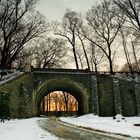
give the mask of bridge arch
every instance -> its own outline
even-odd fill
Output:
[[[82,85],[79,84],[69,79],[60,79],[62,80],[56,79],[52,79],[50,80],[49,80],[41,84],[38,88],[36,92],[35,107],[36,112],[39,117],[40,113],[40,104],[43,98],[49,94],[50,93],[56,91],[64,91],[69,93],[75,97],[75,98],[78,102],[78,114],[81,115],[88,113],[89,109],[88,100],[89,96],[87,96],[87,94],[85,90],[82,86]]]

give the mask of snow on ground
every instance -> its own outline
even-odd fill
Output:
[[[0,123],[0,140],[58,140],[58,138],[57,138],[53,135],[46,131],[40,128],[37,122],[38,121],[42,119],[40,118],[30,118],[32,119],[15,120],[6,121],[5,123]]]
[[[113,117],[102,117],[96,116],[92,114],[87,114],[89,115],[84,115],[76,118],[68,117],[61,117],[60,120],[64,122],[65,122],[82,127],[89,128],[96,130],[104,131],[106,132],[119,134],[128,135],[132,137],[140,137],[140,126],[134,126],[134,124],[140,124],[140,117],[122,117],[121,115],[117,115],[115,120]]]
[[[102,117],[96,116],[92,114],[88,114],[76,118],[72,117],[60,117],[60,120],[74,125],[95,130],[105,131],[106,132],[119,134],[128,135],[132,137],[139,137],[140,139],[140,126],[134,126],[134,124],[140,124],[140,117],[122,117],[121,115],[117,115],[115,118],[111,117]],[[45,140],[58,140],[58,138],[52,134],[41,128],[40,128],[38,123],[36,123],[42,119],[49,119],[47,118],[29,118],[31,119],[13,120],[7,121],[4,123],[0,122],[0,140]]]

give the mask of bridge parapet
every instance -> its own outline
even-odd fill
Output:
[[[75,74],[79,74],[77,73],[81,74],[79,73],[83,74],[82,73],[88,74],[86,73],[91,73],[87,70],[83,70],[69,69],[60,69],[54,68],[56,69],[52,68],[32,68],[31,71],[35,73],[47,73],[45,72],[50,73],[68,73],[71,74],[69,73]]]

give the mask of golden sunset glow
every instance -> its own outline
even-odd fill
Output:
[[[58,91],[54,91],[56,92],[53,92],[44,97],[44,98],[41,103],[41,112],[54,111],[78,111],[78,103],[76,99],[70,94],[66,92]]]

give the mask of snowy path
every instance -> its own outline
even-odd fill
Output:
[[[136,140],[140,140],[140,121],[140,117],[122,117],[121,115],[117,115],[115,120],[113,117],[102,117],[96,116],[92,114],[88,114],[76,118],[68,117],[62,117],[59,119],[63,122],[64,122],[77,126],[84,128],[100,131],[105,131],[103,132],[118,134],[130,136],[131,138]],[[139,126],[134,126],[134,124],[138,124]]]
[[[0,140],[57,140],[59,139],[50,133],[40,128],[37,122],[38,121],[42,119],[40,118],[30,118],[32,119],[15,120],[6,121],[5,123],[0,123]]]
[[[51,132],[55,134],[57,136],[62,140],[132,140],[131,138],[127,137],[121,136],[105,133],[94,131],[89,131],[89,130],[76,127],[69,125],[65,123],[63,123],[59,121],[58,120],[58,119],[54,117],[50,117],[50,118],[49,122],[48,120],[42,120],[39,122],[42,128],[46,129],[44,130],[49,130],[49,132]]]

